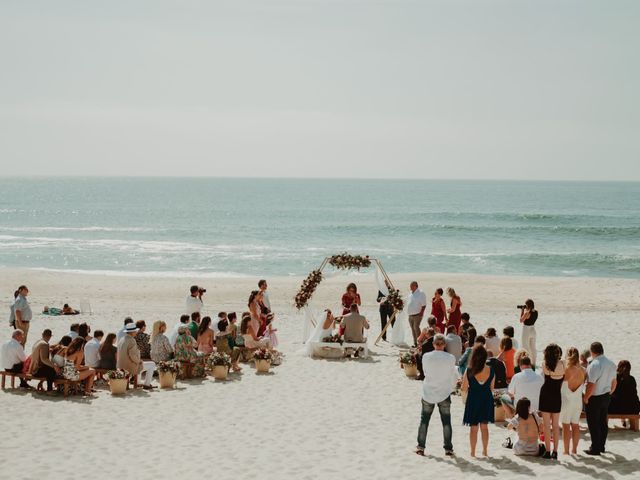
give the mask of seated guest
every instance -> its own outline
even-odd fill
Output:
[[[636,414],[640,413],[640,401],[638,397],[637,385],[634,377],[630,375],[631,366],[629,361],[623,360],[618,363],[617,370],[617,381],[616,386],[611,395],[611,401],[608,410],[609,414]]]
[[[500,352],[497,359],[501,361],[505,364],[507,382],[510,382],[515,373],[514,368],[514,363],[515,351],[512,345],[512,339],[507,336],[501,339],[500,344]]]
[[[467,341],[465,345],[465,350],[464,352],[458,361],[458,371],[461,376],[463,375],[468,365],[468,362],[474,347],[476,344],[480,344],[484,345],[484,336],[476,336],[476,332],[475,328],[469,328],[467,331]],[[479,339],[483,340],[480,342],[477,340]]]
[[[135,340],[135,336],[139,331],[134,323],[128,323],[125,330],[126,334],[119,340],[117,348],[117,368],[125,370],[132,376],[140,375],[144,370],[145,374],[143,389],[152,389],[151,382],[156,366],[154,362],[142,360],[139,349]]]
[[[11,339],[2,345],[0,352],[1,366],[5,371],[15,373],[22,373],[27,356],[22,345],[24,334],[20,328],[13,331]],[[30,388],[24,378],[20,378],[20,388]]]
[[[461,324],[459,328],[459,334],[463,340],[464,343],[468,341],[468,330],[471,328],[475,328],[470,322],[470,315],[464,311],[461,316]],[[469,344],[472,348],[473,342],[469,342]]]
[[[197,345],[196,340],[191,336],[189,326],[181,326],[178,331],[179,332],[175,347],[175,360],[186,363],[192,364],[193,368],[193,375],[196,377],[204,376],[204,362],[205,358],[203,354],[196,349]]]
[[[53,393],[53,384],[56,377],[62,371],[50,360],[50,351],[49,344],[52,334],[51,329],[45,329],[42,334],[42,338],[35,343],[32,349],[30,370],[29,373],[34,377],[45,378],[47,382],[47,393]]]
[[[435,333],[436,334],[440,333],[441,334],[445,333],[441,331],[440,330],[437,326],[437,319],[436,317],[432,315],[427,318],[427,328],[433,328]]]
[[[72,340],[78,336],[79,334],[79,324],[77,323],[71,324],[70,329],[70,330],[67,334],[67,336],[71,337]]]
[[[87,367],[98,368],[100,343],[104,335],[102,330],[96,330],[94,337],[85,344],[84,351],[84,362]]]
[[[216,322],[212,322],[211,326],[214,331],[214,334],[218,332],[217,326],[219,322],[223,320],[228,321],[228,316],[226,312],[219,312],[218,315],[217,320]]]
[[[181,326],[185,326],[189,324],[191,316],[183,314],[180,318],[179,322],[174,326],[168,336],[169,341],[173,349],[174,348],[178,335],[178,331]]]
[[[229,345],[232,350],[237,344],[238,339],[238,335],[237,316],[235,312],[230,312],[228,315],[229,328],[231,333],[228,337]]]
[[[520,359],[525,356],[529,356],[527,351],[525,350],[519,350],[515,353],[514,358],[514,375],[520,373],[521,370],[519,365],[520,363]],[[532,364],[532,369],[535,370],[535,368]]]
[[[117,343],[121,342],[120,341],[126,334],[127,325],[134,323],[132,318],[130,317],[125,317],[123,327],[117,332],[116,337]]]
[[[78,380],[81,382],[85,382],[85,396],[91,395],[94,378],[96,373],[94,369],[83,365],[85,340],[79,336],[72,340],[71,344],[67,347],[65,355],[65,361],[73,363],[78,373]]]
[[[265,323],[266,327],[263,336],[268,339],[270,344],[272,348],[276,348],[279,344],[277,336],[277,329],[273,327],[274,314],[270,312],[266,314],[266,318]]]
[[[80,323],[78,327],[78,336],[82,337],[87,343],[92,338],[90,335],[91,330],[89,325],[86,323]]]
[[[518,343],[516,339],[514,338],[515,336],[514,326],[507,326],[503,328],[503,336],[511,338],[512,342],[512,348],[517,351],[518,349]]]
[[[114,344],[117,337],[115,333],[109,333],[104,340],[101,345],[99,349],[99,360],[97,368],[105,370],[115,370],[117,366],[117,349]]]
[[[79,311],[70,307],[69,304],[64,304],[62,310],[62,314],[65,315],[76,315],[80,313]]]
[[[213,352],[214,338],[214,331],[211,327],[211,319],[209,316],[205,316],[200,323],[198,328],[197,343],[197,350],[203,354],[207,355]]]
[[[457,363],[462,355],[462,342],[461,338],[456,332],[455,325],[449,325],[446,329],[446,335],[445,339],[446,343],[445,351],[453,355]]]
[[[242,320],[240,328],[240,333],[244,343],[244,346],[249,349],[270,348],[268,340],[257,336],[255,331],[253,327],[253,320],[249,312],[244,312],[242,316]]]
[[[524,397],[519,399],[516,405],[516,414],[508,423],[508,429],[515,429],[517,434],[516,441],[513,446],[514,454],[521,456],[538,456],[540,447],[538,441],[542,424],[540,419],[535,411],[531,409],[531,403],[528,398]]]
[[[365,317],[358,313],[358,305],[354,303],[350,305],[350,313],[344,316],[341,324],[344,326],[344,340],[348,343],[365,343],[366,339],[364,336],[364,329],[369,329],[369,325]]]
[[[488,328],[485,334],[485,347],[487,351],[492,353],[494,357],[497,357],[500,351],[499,344],[500,346],[500,340],[497,335],[495,328]]]
[[[520,372],[514,375],[508,387],[508,393],[501,397],[501,401],[507,417],[512,417],[515,411],[515,407],[521,399],[525,397],[529,400],[532,411],[538,411],[538,403],[540,395],[540,391],[544,382],[544,378],[533,371],[532,368],[531,359],[525,355],[519,359]]]
[[[200,312],[193,312],[191,315],[191,320],[188,326],[191,335],[194,340],[197,340],[198,330],[200,322],[201,321]]]
[[[57,344],[52,345],[50,348],[50,355],[53,363],[61,368],[64,367],[66,351],[72,341],[71,337],[67,335],[64,335]]]
[[[222,320],[218,322],[218,331],[216,334],[216,350],[221,353],[225,353],[231,356],[232,368],[234,372],[238,372],[242,369],[238,366],[238,362],[241,352],[239,348],[230,348],[228,338],[231,333],[231,329],[229,328],[229,324],[227,320]]]
[[[504,363],[493,356],[491,352],[487,351],[488,359],[486,364],[491,367],[493,371],[495,376],[494,381],[494,389],[506,389],[508,386],[506,374],[506,368]]]
[[[169,360],[173,357],[173,348],[168,338],[165,334],[166,328],[166,323],[163,321],[156,321],[153,325],[151,340],[151,348],[150,350],[151,360],[156,363]]]
[[[140,351],[141,358],[144,360],[148,360],[151,358],[150,355],[151,348],[150,341],[150,335],[146,333],[146,322],[143,320],[138,320],[135,325],[138,331],[134,337],[137,345]]]

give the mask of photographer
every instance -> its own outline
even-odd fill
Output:
[[[201,288],[196,285],[192,285],[190,289],[190,294],[186,300],[186,312],[190,317],[192,313],[196,312],[200,313],[203,306],[202,295],[206,293],[206,289]]]
[[[533,300],[527,299],[524,305],[518,305],[518,307],[521,311],[520,317],[520,321],[523,325],[522,340],[522,348],[527,351],[534,367],[535,367],[536,357],[536,331],[534,326],[538,318],[538,313],[535,309]]]

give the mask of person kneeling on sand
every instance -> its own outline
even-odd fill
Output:
[[[344,327],[344,340],[348,343],[365,343],[364,330],[370,328],[369,324],[364,316],[358,313],[358,307],[355,303],[350,306],[350,313],[343,317],[342,324]]]
[[[134,337],[137,333],[138,329],[134,323],[128,323],[125,328],[125,334],[118,343],[117,348],[117,368],[125,370],[132,376],[140,374],[144,371],[145,375],[143,388],[148,390],[154,388],[151,384],[152,377],[157,365],[151,361],[142,361],[140,351]]]

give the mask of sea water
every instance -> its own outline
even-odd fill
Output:
[[[305,275],[327,256],[345,251],[379,258],[389,272],[433,271],[490,274],[597,276],[640,278],[640,183],[514,182],[492,181],[450,181],[176,178],[17,178],[0,178],[0,266],[136,275],[192,276],[243,276]]]

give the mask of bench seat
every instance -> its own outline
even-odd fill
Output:
[[[631,430],[636,432],[640,431],[640,414],[608,414],[608,420],[616,419],[625,420],[629,421],[630,427]],[[586,418],[586,413],[582,411],[581,418]]]

